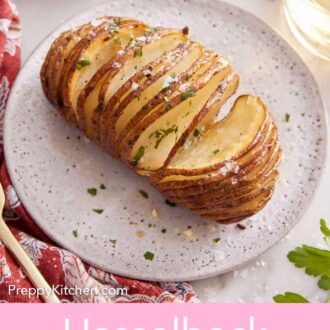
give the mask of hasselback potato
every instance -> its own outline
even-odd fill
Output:
[[[189,38],[187,27],[181,30],[159,27],[151,27],[141,21],[124,17],[103,17],[63,33],[54,41],[43,63],[40,74],[43,91],[47,98],[66,120],[80,127],[84,134],[113,156],[118,158],[137,173],[148,177],[150,181],[166,198],[204,217],[224,223],[238,222],[254,214],[262,208],[271,197],[278,175],[278,167],[281,156],[277,130],[269,110],[258,97],[251,95],[240,96],[235,102],[228,114],[220,118],[222,105],[236,92],[239,82],[239,76],[226,59]]]

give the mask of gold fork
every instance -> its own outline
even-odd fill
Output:
[[[52,289],[38,269],[28,256],[24,250],[9,229],[6,224],[2,216],[3,209],[5,204],[5,194],[2,186],[0,183],[0,239],[16,259],[24,270],[27,276],[35,288],[39,289],[40,296],[44,302],[51,303],[60,303],[60,301]]]

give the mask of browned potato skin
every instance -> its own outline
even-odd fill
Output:
[[[187,180],[175,182],[176,181],[171,181],[163,183],[159,182],[164,176],[161,174],[151,177],[152,182],[155,186],[158,189],[166,191],[173,191],[175,194],[181,191],[183,195],[189,195],[189,189],[191,186],[192,195],[198,194],[199,190],[203,191],[203,187],[207,187],[207,191],[211,191],[213,186],[216,188],[226,180],[235,174],[233,170],[228,171],[226,175],[220,174],[214,177],[208,177],[201,179],[193,180],[189,180],[189,175],[187,175]],[[248,174],[256,165],[265,160],[265,155],[267,152],[267,146],[273,143],[277,135],[273,136],[273,125],[266,125],[257,144],[247,153],[241,156],[236,162],[240,169],[239,173],[234,176],[238,179]],[[223,166],[222,163],[219,167]]]
[[[78,96],[75,113],[69,99],[69,85],[82,55],[95,38],[103,35],[105,25],[113,21],[116,17],[103,17],[103,22],[96,26],[90,23],[85,24],[74,30],[64,32],[53,42],[46,56],[40,72],[41,86],[46,97],[65,119],[74,125],[78,125],[86,134],[84,106],[85,101],[101,79],[106,78],[101,88],[98,101],[92,114],[94,131],[89,138],[136,171],[148,176],[152,184],[165,196],[170,200],[198,215],[223,224],[237,223],[259,212],[271,198],[279,173],[278,169],[282,153],[278,140],[277,128],[268,109],[263,105],[266,115],[257,135],[246,149],[231,158],[240,166],[238,174],[233,170],[223,173],[207,176],[220,170],[224,162],[203,168],[190,169],[169,168],[171,161],[195,128],[202,124],[213,105],[219,105],[219,109],[236,91],[239,84],[239,75],[232,70],[227,73],[223,80],[232,73],[234,87],[232,92],[220,102],[219,93],[214,92],[183,132],[172,148],[162,168],[155,171],[145,171],[131,161],[131,155],[134,145],[145,130],[165,113],[165,98],[174,95],[169,102],[173,108],[182,102],[177,88],[184,82],[188,80],[205,64],[214,61],[202,76],[192,82],[193,90],[197,91],[204,87],[209,80],[202,80],[215,64],[217,57],[213,52],[207,51],[184,72],[179,72],[179,78],[164,92],[160,92],[148,102],[146,109],[138,109],[117,137],[115,132],[117,122],[125,109],[136,96],[172,69],[179,62],[164,61],[164,54],[138,71],[120,86],[105,105],[105,93],[109,85],[119,70],[113,66],[114,61],[122,65],[133,57],[135,48],[124,50],[124,56],[116,55],[100,68],[86,84]],[[158,65],[164,62],[164,66],[146,80],[143,71],[150,66]],[[188,40],[169,52],[179,51],[179,53],[190,49],[198,44]],[[128,28],[132,24],[140,24],[146,26],[143,22],[128,18],[122,18],[122,28]],[[159,28],[153,36],[159,38],[174,30],[166,28]],[[162,182],[162,179],[174,175],[186,176],[185,180]],[[139,84],[139,91],[131,90],[132,82]],[[206,175],[202,178],[191,179],[197,175]],[[160,106],[156,112],[150,113],[156,106]],[[148,42],[155,40],[152,36]],[[219,72],[214,70],[213,76]]]
[[[205,53],[201,58],[194,63],[192,65],[179,79],[176,83],[171,84],[169,90],[164,93],[159,93],[152,99],[147,103],[149,108],[145,109],[140,109],[135,115],[128,123],[124,129],[119,136],[116,142],[116,154],[120,154],[122,146],[126,141],[129,135],[134,133],[135,130],[139,128],[138,125],[150,113],[152,109],[161,104],[165,105],[165,97],[172,95],[176,91],[178,87],[184,80],[183,75],[188,79],[193,75],[205,64],[204,62],[205,58],[211,59],[210,53]]]
[[[135,130],[130,133],[124,144],[121,145],[120,158],[123,162],[129,166],[131,166],[130,154],[135,143],[138,139],[142,132],[153,123],[158,120],[161,116],[167,112],[165,103],[160,109],[153,113],[144,120],[137,124]],[[192,90],[196,93],[204,87],[211,79],[213,77],[221,71],[220,65],[216,70],[213,69],[217,66],[216,64],[206,71],[205,76],[209,75],[207,79],[203,77],[196,81],[192,85]],[[183,102],[180,94],[173,98],[170,103],[173,108]],[[188,134],[197,126],[198,122],[194,120],[187,130],[189,130]],[[202,111],[206,111],[205,112],[202,117],[207,114],[209,109],[203,107]],[[175,145],[173,149],[177,151],[179,145]],[[174,154],[170,155],[172,160]],[[180,143],[182,146],[182,141],[180,138]],[[208,75],[209,72],[212,72],[212,74]],[[138,165],[136,169],[139,169]]]
[[[109,85],[111,84],[111,81],[117,71],[117,69],[111,71],[103,85],[100,92],[99,97],[99,102],[98,109],[101,114],[98,121],[96,130],[100,131],[99,142],[103,149],[110,152],[111,148],[108,148],[106,144],[106,140],[109,122],[110,118],[112,114],[112,108],[108,107],[108,103],[104,105],[105,101],[105,95]],[[143,48],[145,45],[151,43],[159,38],[162,38],[167,35],[176,32],[176,30],[172,30],[167,28],[160,28],[146,41],[142,43],[138,46]],[[118,58],[115,57],[114,60],[121,64],[122,64],[129,59],[134,57],[135,48],[129,48],[124,56],[118,56]]]
[[[109,129],[107,133],[107,145],[109,148],[114,147],[113,152],[116,152],[116,156],[119,157],[119,152],[114,148],[119,145],[118,140],[121,141],[126,134],[122,133],[118,139],[116,139],[115,129],[116,123],[120,116],[123,112],[127,105],[142,92],[153,83],[157,81],[160,77],[164,75],[180,62],[177,56],[176,61],[172,61],[168,63],[160,70],[155,74],[150,76],[150,78],[146,79],[142,85],[139,90],[132,91],[118,106],[115,110],[111,113],[109,121]],[[182,54],[187,51],[191,50],[194,44],[189,41],[185,44],[180,44],[174,51],[179,54]],[[131,84],[141,77],[145,68],[141,70],[127,82],[129,84],[123,84],[124,88],[129,88]],[[120,99],[121,96],[126,90],[120,91],[108,102],[107,107],[114,107],[116,101]],[[157,58],[154,62],[150,63],[150,69],[157,65],[161,63],[163,55],[162,57]],[[141,118],[146,115],[148,111],[143,111],[143,109],[139,109],[136,114]],[[161,100],[161,97],[165,95],[162,92],[155,96],[160,96],[157,99]],[[156,101],[153,105],[149,106],[150,110],[156,105]]]

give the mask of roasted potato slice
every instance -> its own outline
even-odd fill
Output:
[[[159,28],[152,34],[148,36],[143,36],[132,41],[132,43],[125,49],[123,54],[118,54],[118,63],[122,64],[119,70],[112,70],[103,84],[99,96],[99,110],[101,113],[99,121],[100,141],[101,146],[106,150],[106,141],[108,125],[113,109],[106,106],[112,97],[124,82],[130,79],[136,72],[150,63],[167,51],[174,49],[181,43],[185,43],[187,41],[187,37],[185,34],[178,30],[165,29]]]
[[[120,54],[127,45],[124,43],[126,39],[128,45],[133,40],[144,35],[148,28],[144,23],[138,22],[131,22],[123,23],[122,21],[115,36],[108,40],[107,45],[112,44],[112,47],[107,56],[106,61],[99,62],[98,60],[94,61],[98,64],[98,69],[86,84],[84,88],[80,92],[77,99],[77,111],[80,125],[88,137],[97,142],[99,139],[95,136],[99,134],[93,129],[97,126],[96,121],[100,114],[97,110],[99,109],[99,96],[101,88],[103,84],[112,70],[118,70],[122,64],[116,61],[119,52]],[[119,44],[117,41],[117,33],[121,41]]]
[[[81,127],[85,127],[85,118],[80,111],[78,115],[77,108],[77,101],[80,94],[99,69],[101,67],[105,64],[130,42],[131,39],[137,35],[142,35],[145,31],[146,27],[143,23],[133,20],[124,18],[119,20],[113,19],[109,21],[106,21],[98,26],[90,39],[89,37],[86,41],[82,40],[81,43],[85,45],[81,47],[79,57],[77,53],[75,61],[71,65],[70,71],[67,76],[67,82],[64,93],[64,101],[67,107],[70,107],[71,111],[75,113]],[[130,27],[136,27],[133,29]]]
[[[201,77],[195,81],[184,83],[175,97],[169,102],[171,109],[169,110],[164,106],[137,125],[142,132],[142,135],[137,129],[134,135],[131,135],[126,144],[121,151],[120,157],[125,162],[131,164],[135,156],[141,148],[144,148],[144,156],[138,164],[138,168],[150,171],[156,171],[163,167],[165,163],[176,143],[186,131],[189,125],[198,125],[192,123],[197,115],[203,110],[208,111],[208,101],[216,90],[220,83],[231,68],[221,60],[213,66]]]
[[[180,174],[184,173],[195,174],[202,174],[220,167],[230,160],[235,160],[250,150],[257,142],[267,116],[267,109],[259,98],[253,96],[245,95],[238,98],[235,103],[230,112],[224,119],[217,123],[202,135],[195,138],[192,133],[189,140],[191,142],[187,148],[181,148],[177,153],[166,169],[164,169],[164,173],[169,174]],[[213,152],[213,159],[205,158],[205,154],[209,154],[209,151],[215,151],[219,149],[219,152]],[[194,150],[192,158],[192,150]]]
[[[171,80],[168,86],[166,84],[166,88],[167,89],[163,90],[150,100],[127,122],[125,127],[120,133],[116,141],[117,153],[120,154],[121,146],[125,144],[130,134],[136,134],[135,132],[138,128],[138,124],[148,116],[152,115],[156,112],[162,107],[169,109],[170,103],[173,99],[177,93],[175,93],[181,85],[188,81],[193,79],[197,76],[203,75],[217,59],[219,57],[213,52],[205,52],[196,62],[192,63],[191,67],[187,70],[180,73],[176,75],[175,79]],[[140,170],[136,169],[138,171]]]

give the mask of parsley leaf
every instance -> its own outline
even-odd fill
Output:
[[[146,34],[147,36],[151,34],[153,34],[158,31],[159,28],[157,27],[152,27],[150,28],[149,28],[146,30]]]
[[[154,253],[148,251],[144,254],[144,258],[147,260],[152,261],[154,258]]]
[[[321,219],[320,222],[321,232],[326,236],[330,236],[330,229],[329,229],[325,220],[326,219]]]
[[[76,67],[79,71],[80,70],[86,66],[90,65],[91,63],[91,61],[87,59],[82,59],[78,61],[76,65]]]
[[[319,289],[320,288],[324,290],[330,290],[330,276],[322,276],[318,282]]]
[[[312,275],[316,276],[321,275],[325,275],[330,276],[330,251],[323,250],[305,245],[301,247],[297,247],[294,251],[289,252],[288,256],[287,256],[290,261],[295,264],[296,267],[301,268],[305,268],[305,270],[308,275]]]
[[[103,184],[101,184],[100,187],[101,190],[105,190],[106,188],[107,187]]]
[[[114,24],[118,26],[120,26],[122,21],[123,20],[119,17],[116,17],[114,20]]]
[[[142,48],[140,47],[136,49],[135,49],[134,53],[134,57],[141,57],[143,54]]]
[[[324,235],[324,240],[326,244],[330,247],[330,231],[329,227],[328,227],[326,222],[325,219],[321,219],[320,222],[320,227],[321,231]]]
[[[172,109],[172,107],[170,103],[166,103],[165,110],[168,111]]]
[[[146,149],[142,146],[141,146],[134,157],[133,160],[137,165],[139,161],[140,161],[144,154],[145,150]]]
[[[273,297],[273,300],[277,303],[309,303],[309,301],[307,299],[300,295],[295,293],[289,292],[285,292],[285,294],[284,295],[280,294]]]
[[[101,214],[105,211],[102,209],[93,209],[93,213],[94,212],[98,214]]]
[[[78,236],[78,231],[77,230],[73,230],[72,233],[75,238],[79,237]]]
[[[97,194],[97,189],[93,187],[94,188],[88,188],[87,190],[88,194],[90,194],[92,196],[96,196]]]
[[[145,198],[148,199],[149,197],[148,193],[142,190],[139,190],[140,195]]]
[[[181,101],[184,101],[189,98],[195,96],[195,93],[191,90],[186,92],[185,92],[181,94]]]
[[[285,116],[285,121],[288,122],[290,121],[290,114],[286,113]]]
[[[174,124],[173,126],[167,129],[161,129],[157,130],[154,132],[150,134],[149,138],[150,138],[154,136],[156,137],[156,142],[154,148],[157,149],[164,138],[166,138],[169,134],[173,133],[177,133],[178,129],[177,125]]]
[[[215,238],[214,237],[213,241],[216,245],[219,241],[220,243],[221,238],[219,237]]]
[[[200,132],[196,127],[193,132],[193,136],[195,137],[199,136]]]

